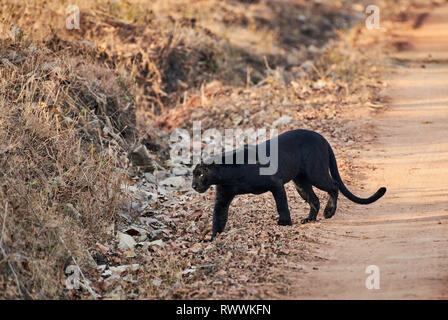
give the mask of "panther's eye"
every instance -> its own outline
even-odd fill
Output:
[[[205,175],[202,173],[201,172],[200,177],[203,177]]]

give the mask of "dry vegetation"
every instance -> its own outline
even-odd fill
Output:
[[[0,298],[93,298],[92,291],[106,298],[261,298],[288,294],[289,281],[284,270],[300,270],[300,260],[315,259],[306,244],[317,241],[318,225],[305,228],[280,228],[275,225],[274,205],[270,196],[238,198],[229,220],[229,231],[212,244],[198,243],[210,229],[213,191],[201,197],[188,190],[188,176],[182,189],[166,189],[156,202],[134,196],[139,192],[148,195],[158,182],[172,174],[168,156],[168,133],[178,127],[190,128],[192,121],[201,120],[203,128],[270,127],[275,120],[283,117],[276,129],[309,128],[322,132],[345,158],[340,160],[342,169],[352,168],[349,146],[364,139],[350,124],[346,111],[375,101],[377,88],[382,84],[374,80],[381,68],[373,62],[375,37],[366,36],[362,27],[349,28],[362,15],[363,5],[358,1],[194,1],[189,0],[151,1],[73,1],[81,8],[81,30],[65,30],[67,1],[4,1],[0,2],[0,219],[1,223]],[[66,290],[64,268],[78,264],[85,277],[82,290]],[[142,142],[156,160],[150,170],[131,157],[132,152]],[[140,238],[142,244],[128,250],[117,248],[116,231]],[[291,201],[294,222],[305,213],[306,206],[299,201]],[[138,270],[124,269],[105,276],[104,268],[138,264]],[[157,181],[144,181],[144,173],[149,170]],[[123,191],[123,185],[133,186],[135,192]],[[292,189],[288,189],[289,199],[298,198]],[[392,12],[404,11],[404,6]]]

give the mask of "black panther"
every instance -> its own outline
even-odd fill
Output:
[[[320,208],[320,202],[313,190],[313,186],[328,193],[330,197],[324,211],[324,218],[330,218],[335,214],[339,190],[350,200],[359,204],[369,204],[381,198],[387,192],[385,187],[380,188],[375,194],[368,198],[360,198],[354,195],[347,189],[342,180],[339,173],[335,156],[331,147],[325,138],[318,133],[308,130],[292,130],[257,145],[246,145],[242,148],[220,154],[214,158],[214,163],[200,163],[194,168],[192,186],[197,191],[202,193],[208,190],[211,185],[216,185],[215,205],[214,209],[212,239],[219,233],[223,232],[227,221],[229,205],[236,195],[249,193],[260,194],[269,191],[273,194],[279,215],[278,225],[292,225],[284,184],[292,180],[299,194],[310,206],[309,216],[301,220],[301,224],[315,221]],[[262,174],[260,169],[272,166],[273,153],[271,149],[275,142],[278,151],[276,159],[277,163],[275,172],[268,174]],[[264,163],[260,156],[262,149],[266,155]],[[238,155],[245,160],[236,162]],[[232,161],[225,163],[226,157]],[[217,164],[216,158],[221,159]],[[268,156],[270,161],[266,162]],[[255,152],[255,157],[251,157]]]

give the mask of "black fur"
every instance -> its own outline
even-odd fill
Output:
[[[248,164],[248,150],[255,147],[257,151],[264,143],[269,151],[271,139],[256,146],[249,146],[219,155],[222,159],[230,155],[235,161],[237,152],[244,152],[245,158],[245,164],[199,164],[194,168],[192,187],[197,191],[203,193],[212,185],[216,185],[216,193],[213,220],[213,228],[212,239],[219,233],[224,231],[227,220],[229,205],[236,195],[249,193],[260,194],[269,191],[273,194],[279,215],[278,225],[292,225],[284,184],[292,180],[299,194],[310,206],[310,211],[308,217],[301,220],[301,223],[315,221],[319,211],[320,205],[319,200],[313,190],[312,186],[327,192],[331,196],[324,210],[324,218],[331,218],[335,213],[337,205],[338,191],[354,202],[360,204],[368,204],[377,200],[385,194],[386,188],[380,188],[375,194],[368,198],[360,198],[352,194],[343,183],[339,174],[335,157],[331,147],[324,137],[315,132],[307,130],[292,130],[278,136],[278,171],[272,175],[260,175],[259,167],[268,166],[258,163]]]

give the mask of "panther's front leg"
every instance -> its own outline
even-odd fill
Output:
[[[287,224],[288,226],[292,225],[289,208],[288,206],[286,193],[283,185],[281,185],[272,190],[272,193],[275,199],[276,204],[279,215],[278,225],[286,226]]]
[[[215,202],[213,217],[213,228],[211,241],[215,238],[217,234],[223,232],[227,221],[228,215],[228,210],[231,202],[235,196],[231,189],[223,186],[217,185],[216,189]]]

